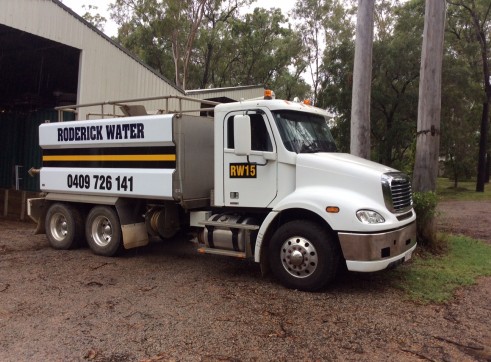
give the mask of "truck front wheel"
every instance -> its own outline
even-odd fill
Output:
[[[122,235],[121,228],[118,216],[114,209],[106,206],[96,206],[89,212],[86,223],[86,236],[89,246],[94,253],[98,255],[109,256],[114,256],[122,248]]]
[[[271,240],[269,247],[270,266],[274,274],[286,287],[306,291],[315,291],[321,289],[335,278],[340,258],[340,252],[335,240],[325,227],[310,221],[292,221],[281,226],[274,234]]]
[[[61,203],[54,203],[48,209],[45,220],[45,228],[47,237],[51,246],[55,249],[60,249],[65,250],[72,249],[78,246],[80,240],[83,236],[83,222],[82,217],[78,209],[70,205]]]

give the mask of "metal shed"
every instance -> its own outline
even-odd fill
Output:
[[[263,87],[246,87],[186,92],[156,72],[57,0],[0,0],[0,191],[0,206],[6,215],[9,202],[8,191],[14,189],[25,191],[38,191],[37,181],[28,179],[27,171],[30,167],[39,165],[40,153],[37,144],[37,128],[41,122],[58,120],[54,107],[66,105],[159,96],[189,96],[199,99],[219,98],[238,99],[246,97],[251,98],[261,95]],[[81,108],[78,115],[64,115],[72,118],[85,119],[88,113],[101,113],[101,108]],[[161,100],[144,103],[146,109],[153,110],[165,108]],[[183,102],[182,109],[196,108],[196,104]]]

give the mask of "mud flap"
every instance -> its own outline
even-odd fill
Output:
[[[123,198],[119,198],[115,205],[121,225],[124,249],[128,249],[146,245],[149,243],[149,239],[147,229],[143,216],[142,200],[131,200]]]
[[[45,221],[46,211],[47,211],[45,198],[33,198],[27,200],[27,213],[30,218],[37,224],[36,229],[34,233],[35,235],[40,234],[45,234]]]
[[[141,223],[137,223],[133,224],[121,225],[123,240],[123,244],[125,249],[129,249],[133,248],[147,245],[149,242],[148,234],[147,232],[145,222]]]

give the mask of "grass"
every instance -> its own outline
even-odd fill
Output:
[[[437,188],[436,192],[440,201],[468,201],[491,200],[491,184],[485,184],[484,192],[475,192],[476,185],[475,181],[458,181],[458,187],[454,189],[454,182],[446,178],[437,178]]]
[[[467,237],[449,235],[448,240],[448,252],[441,256],[425,253],[420,256],[415,257],[412,263],[403,266],[391,272],[393,285],[405,292],[409,299],[423,304],[432,303],[442,303],[451,299],[456,289],[460,287],[474,284],[479,276],[491,276],[491,245]]]
[[[398,268],[389,273],[392,285],[399,289],[403,290],[410,300],[423,304],[432,303],[444,303],[451,299],[458,288],[476,283],[477,278],[484,276],[491,276],[491,245],[465,236],[445,235],[439,235],[438,243],[445,247],[446,252],[440,255],[435,255],[419,247],[418,254],[414,256],[413,261]],[[454,188],[453,181],[440,177],[437,181],[437,189],[436,193],[439,201],[478,201],[491,200],[491,184],[485,184],[485,193],[475,193],[475,181],[459,182],[458,188]]]

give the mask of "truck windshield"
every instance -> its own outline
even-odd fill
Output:
[[[273,115],[285,147],[290,151],[298,153],[336,152],[336,148],[334,140],[330,132],[326,118],[320,115],[294,111],[272,111]]]

